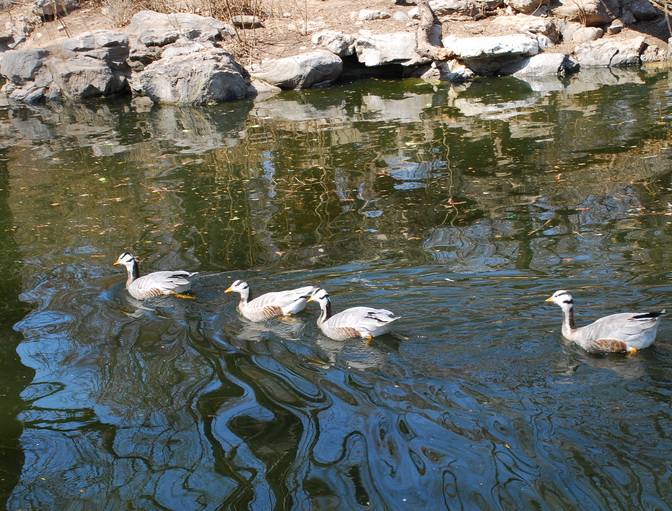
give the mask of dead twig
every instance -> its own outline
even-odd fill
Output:
[[[549,219],[543,224],[539,227],[528,232],[526,236],[530,236],[544,229],[553,219]]]
[[[442,36],[442,24],[429,5],[428,1],[422,1],[418,3],[421,20],[417,30],[417,35],[416,52],[424,57],[439,61],[445,61],[454,58],[455,54],[452,50],[447,49],[443,47],[441,42]]]

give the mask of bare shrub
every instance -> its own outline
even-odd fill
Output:
[[[127,25],[134,14],[143,10],[150,10],[163,13],[190,12],[219,19],[226,22],[232,22],[233,16],[246,15],[254,15],[262,18],[263,12],[260,0],[102,0],[101,5],[117,27]]]

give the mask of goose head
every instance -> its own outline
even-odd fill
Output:
[[[571,295],[568,291],[564,290],[557,290],[552,296],[545,300],[547,302],[552,302],[560,306],[563,311],[570,311],[573,307],[573,299]]]
[[[311,295],[306,302],[316,302],[323,309],[330,305],[331,303],[329,295],[325,289],[318,287],[313,291]]]
[[[320,317],[318,320],[318,325],[327,320],[332,316],[332,308],[331,301],[329,295],[325,289],[318,287],[312,293],[306,302],[315,302],[319,305],[321,310]]]
[[[128,252],[123,252],[113,264],[114,265],[123,265],[128,268],[132,268],[137,263],[137,259],[133,255]]]
[[[230,287],[225,290],[225,293],[236,292],[240,294],[243,301],[246,301],[249,296],[250,292],[250,288],[248,283],[242,280],[237,280],[232,283]]]

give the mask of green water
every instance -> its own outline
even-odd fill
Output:
[[[672,238],[671,92],[667,73],[607,70],[532,84],[512,78],[480,81],[463,88],[412,81],[365,81],[322,90],[287,93],[265,100],[191,109],[122,102],[43,107],[0,106],[0,259],[4,269],[0,288],[0,504],[11,510],[212,510],[501,509],[594,510],[671,509],[672,481],[672,323],[664,319],[654,346],[631,357],[589,355],[560,337],[560,309],[543,301],[559,288],[573,291],[580,325],[607,313],[672,309],[669,248]],[[222,293],[236,279],[246,279],[258,293],[312,284],[328,289],[336,311],[363,304],[389,309],[402,317],[392,333],[366,343],[329,341],[316,327],[317,309],[311,305],[291,322],[250,323],[237,316],[235,295]],[[142,259],[142,270],[182,269],[201,272],[191,291],[196,300],[169,298],[138,303],[125,292],[123,271],[111,263],[126,249]]]

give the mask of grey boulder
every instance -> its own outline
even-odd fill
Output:
[[[338,79],[343,69],[343,63],[340,57],[326,50],[315,51],[286,58],[264,61],[261,65],[252,67],[250,71],[253,78],[258,79],[285,90],[302,89],[329,85]]]
[[[184,54],[158,60],[149,65],[138,75],[136,89],[156,103],[187,105],[197,105],[209,103],[218,103],[237,100],[245,98],[250,82],[250,77],[247,71],[235,61],[232,54],[222,49],[213,48],[194,53]]]

